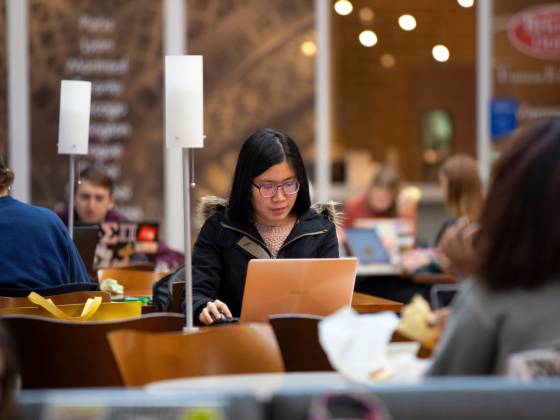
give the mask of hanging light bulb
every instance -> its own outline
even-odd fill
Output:
[[[408,31],[413,30],[416,26],[416,21],[414,17],[410,15],[404,15],[399,18],[399,24],[401,28]]]
[[[341,15],[345,16],[352,12],[353,8],[352,4],[349,1],[345,0],[340,0],[335,3],[334,7],[336,12]]]
[[[458,3],[463,7],[468,8],[473,6],[474,4],[474,0],[458,0]]]
[[[433,56],[436,60],[440,62],[444,62],[448,60],[450,55],[449,51],[445,46],[441,45],[438,45],[433,48],[432,52]]]
[[[375,33],[371,31],[367,30],[365,31],[364,31],[359,35],[359,39],[363,46],[370,47],[377,43],[377,37]]]
[[[301,46],[301,50],[305,55],[310,56],[314,55],[316,52],[316,48],[317,50],[315,43],[311,41],[305,41]]]

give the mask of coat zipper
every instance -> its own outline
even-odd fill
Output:
[[[267,246],[251,235],[239,229],[234,228],[230,226],[226,225],[222,222],[220,224],[224,227],[241,233],[249,237],[257,242],[263,246],[269,253],[272,259],[277,259],[275,256],[279,254],[273,255]],[[282,245],[278,251],[278,253],[279,253],[281,249],[293,242],[301,238],[307,236],[311,236],[325,233],[328,231],[326,230],[316,232],[308,233],[301,235]]]
[[[275,259],[271,252],[268,248],[267,246],[251,235],[239,229],[226,225],[222,222],[219,223],[224,227],[241,233],[249,237],[255,241],[260,244],[267,250],[270,255],[272,259]]]
[[[307,233],[299,236],[293,239],[287,243],[283,244],[278,251],[278,253],[279,253],[281,249],[293,242],[301,238],[307,236],[311,236],[326,233],[327,231],[328,230],[323,230],[317,232]]]

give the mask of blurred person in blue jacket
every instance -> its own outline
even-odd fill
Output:
[[[90,279],[83,262],[66,228],[57,215],[50,210],[23,203],[9,196],[8,191],[14,180],[15,173],[7,168],[2,157],[0,155],[0,288],[33,288],[54,286],[69,283],[82,282],[89,283]]]

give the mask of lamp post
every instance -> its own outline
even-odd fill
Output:
[[[193,327],[192,278],[191,231],[190,196],[190,189],[194,187],[194,182],[189,182],[190,157],[192,148],[202,148],[204,140],[203,129],[203,63],[202,56],[177,55],[177,56],[165,56],[165,126],[166,148],[183,148],[184,223],[185,263],[186,282],[185,286],[186,308],[186,325],[185,332],[191,332],[199,329]]]
[[[58,154],[70,154],[69,206],[68,227],[70,236],[73,240],[74,210],[74,187],[75,165],[75,155],[87,155],[88,149],[91,96],[91,82],[83,81],[74,81],[62,80],[61,85],[58,148]]]

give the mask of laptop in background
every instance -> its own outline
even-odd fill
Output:
[[[379,237],[375,229],[345,229],[346,240],[349,253],[357,258],[360,264],[381,263],[390,263],[390,258]]]
[[[92,271],[97,246],[99,239],[100,226],[96,224],[97,225],[81,226],[76,226],[73,230],[73,240],[85,266],[88,271]]]
[[[96,244],[93,265],[94,270],[109,268],[115,268],[139,264],[152,264],[155,266],[158,248],[159,222],[146,221],[138,222],[126,222],[108,221],[93,225],[88,225],[80,224],[79,228],[95,226],[100,230]]]
[[[353,258],[345,259],[278,259],[264,260],[254,259],[249,261],[240,320],[242,322],[268,322],[268,316],[282,314],[303,314],[323,316],[327,316],[346,306],[351,305],[356,273],[357,259]]]

